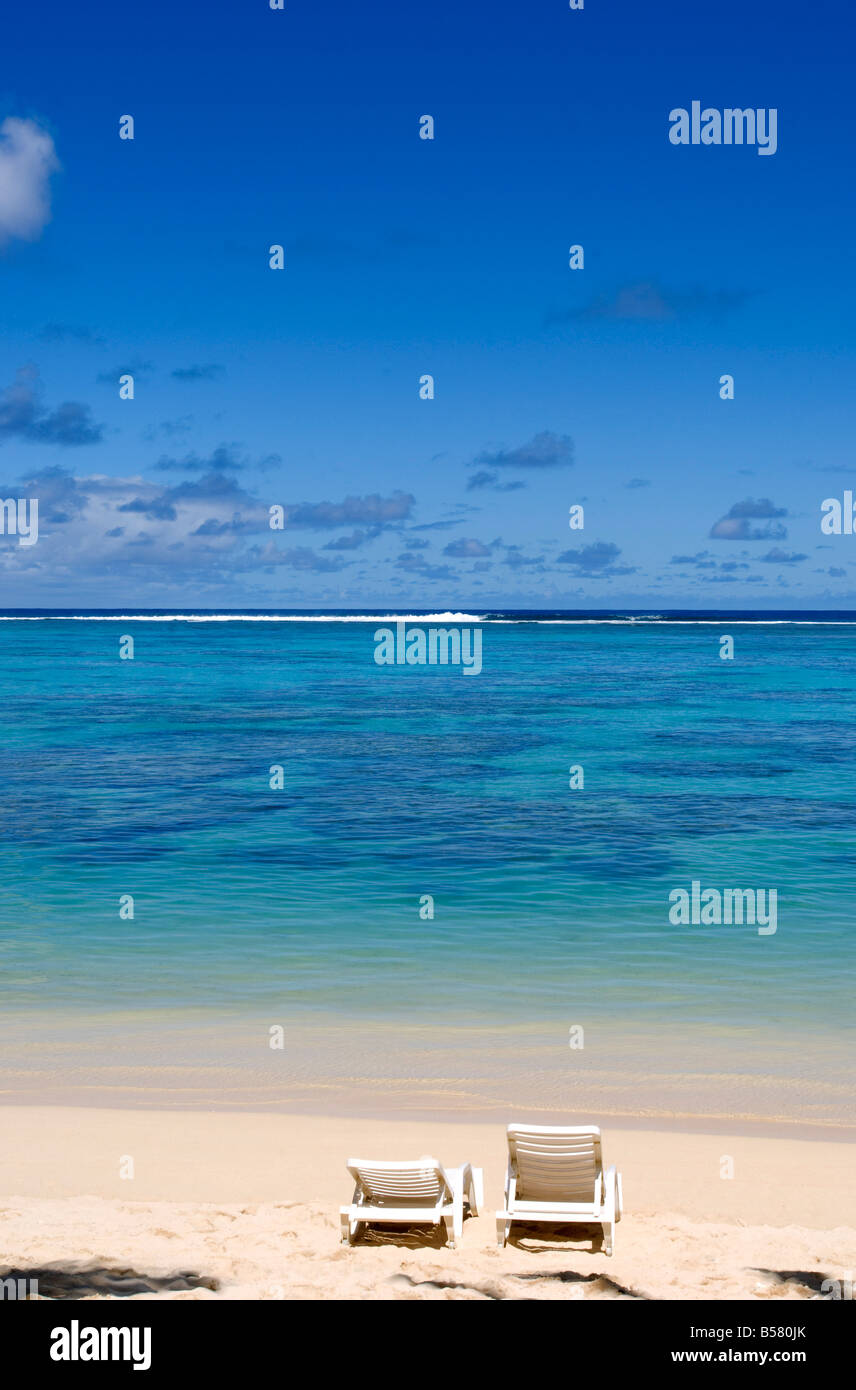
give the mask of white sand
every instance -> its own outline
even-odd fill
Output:
[[[506,1250],[495,1247],[494,1208],[500,1204],[505,1165],[503,1128],[497,1124],[252,1114],[5,1106],[0,1144],[0,1267],[39,1281],[41,1294],[92,1297],[121,1292],[184,1298],[527,1298],[634,1297],[687,1299],[815,1296],[824,1278],[852,1279],[856,1264],[856,1148],[844,1140],[729,1136],[604,1127],[605,1158],[623,1171],[626,1215],[617,1230],[615,1257],[593,1253],[594,1228],[566,1231],[516,1227]],[[338,1206],[351,1198],[346,1156],[404,1158],[433,1153],[449,1166],[467,1159],[485,1169],[486,1212],[466,1223],[457,1251],[445,1248],[443,1235],[424,1231],[374,1233],[352,1250],[339,1244]],[[163,1289],[183,1273],[217,1286]],[[719,1176],[728,1156],[733,1162],[734,1178]],[[132,1159],[134,1177],[119,1176]],[[567,1116],[567,1124],[593,1117]]]

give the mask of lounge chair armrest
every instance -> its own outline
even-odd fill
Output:
[[[511,1158],[509,1158],[507,1166],[504,1190],[506,1201],[513,1182],[515,1182],[517,1174],[515,1164]]]

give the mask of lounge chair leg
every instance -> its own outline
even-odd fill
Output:
[[[614,1253],[614,1222],[612,1221],[607,1223],[603,1223],[603,1253],[607,1256],[611,1257]]]
[[[455,1249],[455,1229],[456,1223],[454,1214],[443,1215],[443,1220],[446,1230],[446,1243],[449,1248]]]
[[[483,1168],[472,1168],[469,1192],[469,1208],[471,1216],[478,1216],[480,1211],[484,1204],[483,1185]]]
[[[455,1189],[453,1204],[453,1228],[455,1241],[461,1237],[463,1232],[464,1208],[464,1193],[463,1184]]]
[[[497,1243],[500,1248],[505,1248],[507,1241],[510,1231],[510,1223],[507,1219],[506,1213],[497,1213],[496,1224],[496,1231]]]
[[[341,1207],[340,1212],[340,1225],[341,1243],[353,1245],[366,1223],[352,1216],[353,1207]]]

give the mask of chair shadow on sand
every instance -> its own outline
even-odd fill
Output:
[[[220,1287],[219,1280],[190,1272],[184,1272],[163,1276],[144,1273],[127,1267],[67,1264],[27,1268],[13,1268],[0,1271],[0,1299],[35,1296],[55,1300],[71,1300],[96,1295],[120,1298],[143,1294],[156,1294],[185,1291],[202,1288],[214,1291]]]
[[[578,1225],[515,1222],[506,1244],[529,1254],[568,1253],[573,1246],[581,1245],[580,1255],[601,1254],[604,1236],[602,1230],[589,1224]],[[410,1225],[387,1224],[382,1227],[366,1224],[355,1243],[356,1246],[392,1246],[410,1249],[440,1250],[448,1245],[444,1226]],[[470,1221],[465,1221],[463,1236],[456,1253],[466,1255],[468,1234],[472,1240],[472,1229]]]
[[[508,1245],[528,1253],[567,1252],[570,1246],[581,1245],[580,1255],[597,1255],[602,1253],[604,1238],[602,1228],[589,1223],[574,1225],[563,1223],[550,1224],[545,1222],[531,1223],[516,1219],[513,1223],[507,1241]]]
[[[386,1224],[382,1227],[369,1225],[365,1226],[354,1243],[354,1248],[365,1246],[392,1246],[415,1250],[440,1250],[447,1246],[447,1240],[445,1226],[402,1225]],[[465,1239],[467,1232],[467,1223],[463,1231]]]

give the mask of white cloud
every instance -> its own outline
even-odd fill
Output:
[[[50,218],[49,177],[59,166],[52,137],[33,121],[9,116],[0,126],[0,243],[11,239],[36,240]]]

